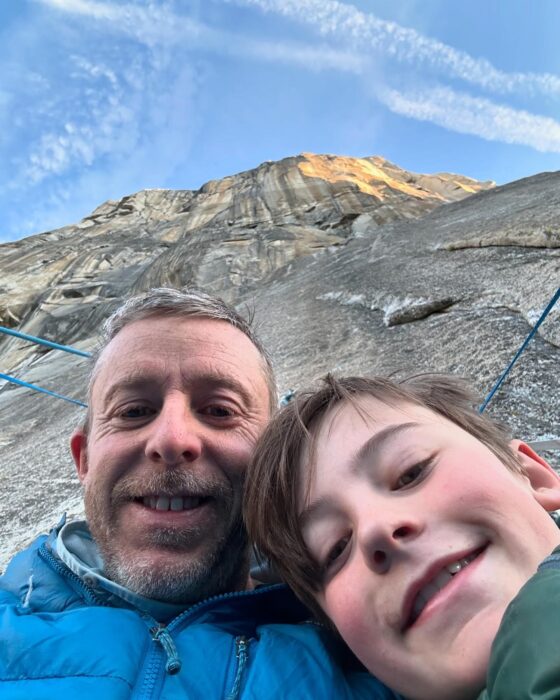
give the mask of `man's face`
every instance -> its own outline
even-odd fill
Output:
[[[301,488],[303,535],[307,546],[325,573],[318,602],[364,665],[390,687],[415,700],[452,700],[476,697],[484,682],[490,648],[506,606],[553,548],[560,543],[560,532],[544,508],[560,508],[560,481],[549,466],[522,444],[516,445],[528,476],[511,473],[488,448],[456,425],[425,408],[409,404],[392,407],[366,396],[359,398],[360,411],[345,402],[332,410],[318,428],[315,457],[310,471],[308,454]],[[306,475],[310,479],[308,495],[305,489]]]
[[[247,545],[240,514],[243,477],[252,449],[269,416],[269,400],[262,359],[255,347],[243,333],[226,322],[200,318],[147,318],[124,327],[104,350],[91,395],[89,435],[77,432],[72,440],[72,450],[85,491],[86,517],[104,559],[106,575],[142,595],[172,602],[191,602],[210,595],[245,587],[247,580]]]

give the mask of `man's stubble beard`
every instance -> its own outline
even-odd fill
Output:
[[[182,470],[170,470],[160,474],[151,474],[147,478],[125,477],[116,484],[111,495],[110,507],[93,484],[87,486],[84,495],[86,517],[91,531],[103,559],[105,577],[146,598],[172,603],[190,605],[206,598],[226,592],[242,590],[247,586],[249,563],[249,546],[241,514],[241,506],[230,483],[208,478],[202,479]],[[136,496],[148,493],[175,494],[182,492],[210,496],[214,507],[219,507],[219,516],[230,521],[230,526],[218,536],[213,532],[207,532],[208,546],[197,546],[195,553],[191,551],[193,541],[199,542],[205,529],[197,526],[178,528],[157,528],[145,539],[148,549],[161,548],[162,553],[174,553],[166,557],[165,564],[155,565],[149,553],[144,555],[141,549],[130,554],[125,546],[119,546],[118,534],[124,538],[126,525],[120,516],[120,506]]]

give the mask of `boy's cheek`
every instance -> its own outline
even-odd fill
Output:
[[[342,581],[330,583],[318,602],[356,656],[365,663],[371,652],[372,640],[376,640],[375,645],[381,648],[380,637],[382,633],[375,612],[374,604],[365,590],[358,590],[355,581]]]

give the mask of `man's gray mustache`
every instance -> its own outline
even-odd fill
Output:
[[[189,471],[179,470],[168,470],[161,473],[152,473],[144,476],[138,475],[131,475],[123,477],[115,486],[111,495],[111,502],[116,505],[132,500],[149,496],[166,496],[170,498],[178,496],[206,499],[211,499],[228,503],[233,502],[233,490],[230,484],[221,480],[196,476]]]

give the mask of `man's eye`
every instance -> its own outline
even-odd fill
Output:
[[[399,477],[396,482],[395,489],[396,490],[402,489],[413,485],[421,481],[426,476],[433,461],[432,457],[427,459],[413,465],[404,471]]]
[[[153,414],[155,409],[145,406],[131,406],[122,410],[118,415],[122,418],[127,418],[132,419],[139,418],[143,418]]]
[[[235,411],[231,408],[226,406],[220,405],[213,405],[205,408],[202,410],[202,414],[217,418],[227,418],[231,417],[235,415]]]

